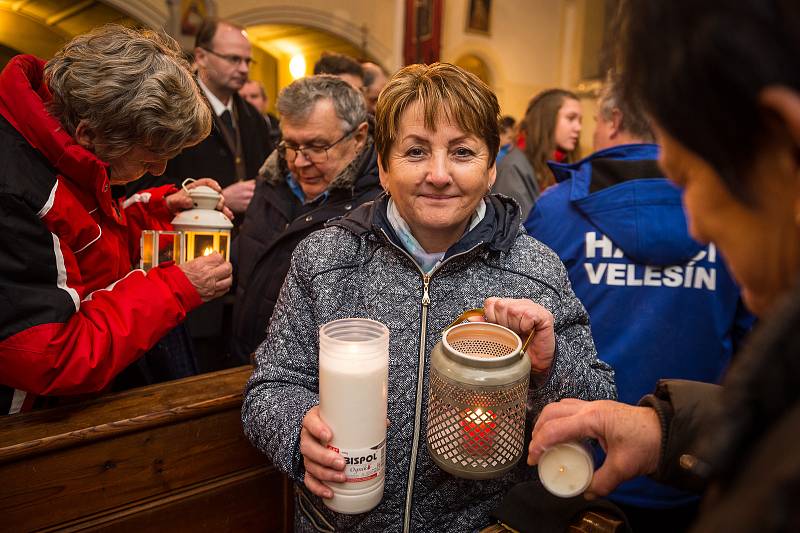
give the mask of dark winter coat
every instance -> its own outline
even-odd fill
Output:
[[[299,242],[313,232],[322,228],[329,219],[341,216],[365,202],[374,199],[381,191],[375,150],[370,138],[364,149],[330,184],[327,197],[304,204],[292,192],[286,180],[286,170],[276,151],[267,161],[258,176],[256,188],[235,246],[237,253],[237,285],[233,324],[232,355],[245,362],[266,336],[267,325],[289,266],[291,254]]]
[[[800,453],[797,442],[800,426],[800,291],[796,291],[758,324],[745,347],[733,362],[722,386],[682,381],[665,381],[660,383],[655,395],[644,397],[643,403],[655,406],[666,430],[662,458],[657,475],[659,480],[687,488],[702,489],[707,481],[711,482],[693,531],[758,532],[798,531],[800,516],[797,503],[800,492]]]

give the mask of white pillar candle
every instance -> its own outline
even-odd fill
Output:
[[[591,482],[594,470],[594,462],[587,446],[577,442],[567,442],[549,448],[542,455],[538,464],[539,477],[543,485],[548,491],[557,496],[566,498],[576,496],[582,493],[587,489]]]
[[[336,512],[354,514],[367,512],[379,504],[384,492],[386,425],[388,386],[388,363],[389,331],[385,325],[368,319],[352,318],[329,322],[320,328],[319,376],[320,416],[333,431],[333,438],[327,447],[344,456],[346,483],[328,483],[334,495],[332,499],[324,499],[325,505]]]

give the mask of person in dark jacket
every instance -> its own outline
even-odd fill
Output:
[[[238,249],[237,286],[233,325],[232,355],[242,361],[247,361],[266,335],[267,325],[288,269],[291,255],[296,245],[312,232],[322,228],[326,221],[344,214],[365,202],[374,199],[381,191],[376,156],[372,138],[368,134],[367,115],[363,97],[342,79],[329,75],[319,75],[295,81],[280,93],[276,106],[282,115],[281,127],[283,140],[261,168],[254,197],[248,209],[236,245]]]
[[[574,290],[590,315],[599,357],[615,368],[620,401],[635,405],[663,376],[717,383],[752,323],[752,315],[745,310],[737,287],[714,244],[704,246],[690,238],[678,188],[665,179],[657,164],[658,150],[648,123],[639,109],[625,99],[616,77],[610,76],[599,95],[594,142],[596,153],[574,164],[550,164],[558,184],[541,194],[525,224],[528,233],[554,249],[566,265]],[[697,496],[641,477],[621,485],[609,498],[624,509],[635,530],[674,532],[684,530],[696,514]],[[637,320],[620,320],[620,315],[635,314]]]
[[[412,65],[398,72],[382,91],[377,110],[376,137],[381,182],[389,193],[354,210],[304,239],[296,248],[265,339],[256,352],[256,368],[244,394],[243,423],[248,438],[297,484],[295,531],[463,532],[489,525],[489,512],[511,486],[530,477],[532,472],[520,460],[509,472],[495,479],[473,480],[457,478],[436,466],[425,443],[430,355],[443,330],[465,310],[484,306],[484,319],[514,329],[523,338],[536,331],[526,353],[532,367],[526,401],[528,422],[549,402],[571,396],[593,399],[616,397],[612,369],[597,359],[584,310],[571,289],[563,267],[555,254],[523,231],[516,202],[487,194],[495,176],[494,160],[499,146],[499,107],[494,93],[477,77],[451,64]],[[322,499],[334,496],[328,483],[346,480],[344,457],[325,445],[333,434],[319,414],[318,333],[320,325],[343,317],[363,317],[383,322],[389,328],[388,431],[385,446],[375,443],[386,464],[384,498],[374,510],[358,515],[337,514],[324,506]],[[293,139],[286,128],[283,139]]]
[[[639,474],[649,474],[678,486],[707,490],[692,531],[759,532],[796,531],[800,522],[800,453],[796,444],[800,428],[800,284],[800,74],[800,3],[784,1],[714,2],[629,0],[623,13],[621,73],[625,89],[653,119],[654,131],[661,147],[660,167],[681,188],[692,237],[701,242],[713,242],[740,284],[745,303],[761,320],[733,362],[721,386],[666,379],[639,406],[566,400],[545,408],[534,429],[528,462],[537,463],[543,450],[559,441],[583,437],[596,437],[607,449],[607,457],[588,490],[593,494],[606,494],[621,482]],[[635,313],[628,313],[620,320],[636,320]],[[693,333],[688,327],[678,336]]]
[[[213,111],[213,127],[211,133],[200,143],[185,150],[170,160],[164,173],[159,176],[147,175],[127,188],[128,195],[145,188],[169,184],[179,187],[186,178],[212,177],[222,186],[226,204],[236,216],[235,223],[239,224],[255,189],[255,177],[262,163],[273,149],[269,130],[260,112],[242,98],[238,92],[247,80],[252,57],[251,45],[243,28],[229,22],[208,18],[197,32],[194,53],[198,69],[197,80]]]
[[[554,183],[554,178],[547,164],[549,160],[571,163],[576,161],[580,152],[579,139],[582,126],[582,114],[581,105],[577,95],[565,90],[556,88],[543,91],[532,98],[528,105],[525,116],[520,123],[520,128],[525,134],[525,151],[513,147],[497,166],[497,179],[493,187],[493,192],[506,195],[517,201],[521,208],[523,219],[527,218],[531,209],[541,192]]]
[[[193,206],[187,193],[166,185],[120,201],[112,197],[111,186],[128,184],[148,170],[159,175],[172,155],[206,137],[211,126],[210,112],[175,41],[150,31],[137,31],[111,24],[71,39],[48,63],[28,54],[14,57],[0,74],[0,414],[11,414],[37,407],[36,397],[75,395],[105,390],[120,372],[142,356],[199,305],[227,292],[231,284],[231,265],[217,253],[177,265],[168,263],[145,271],[132,269],[137,263],[142,229],[170,230],[172,216]],[[211,180],[198,180],[197,184],[220,188]]]

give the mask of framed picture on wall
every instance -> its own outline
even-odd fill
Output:
[[[488,35],[490,31],[491,5],[491,0],[469,0],[468,5],[466,31],[471,32],[480,33]]]
[[[180,5],[180,34],[186,36],[195,36],[203,20],[211,14],[208,3],[204,0],[181,0]]]

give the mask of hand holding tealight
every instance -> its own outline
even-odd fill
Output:
[[[539,477],[543,485],[548,491],[557,496],[567,498],[576,496],[583,493],[591,483],[594,470],[594,462],[588,446],[581,442],[574,441],[558,444],[546,449],[539,459],[538,468]]]
[[[607,454],[604,463],[594,474],[585,494],[587,498],[607,495],[621,483],[640,475],[650,474],[657,469],[661,448],[661,426],[658,416],[652,408],[635,406],[607,400],[589,401],[574,399],[566,399],[545,406],[535,423],[529,448],[528,465],[540,463],[548,450],[561,443],[590,438],[596,439]]]

